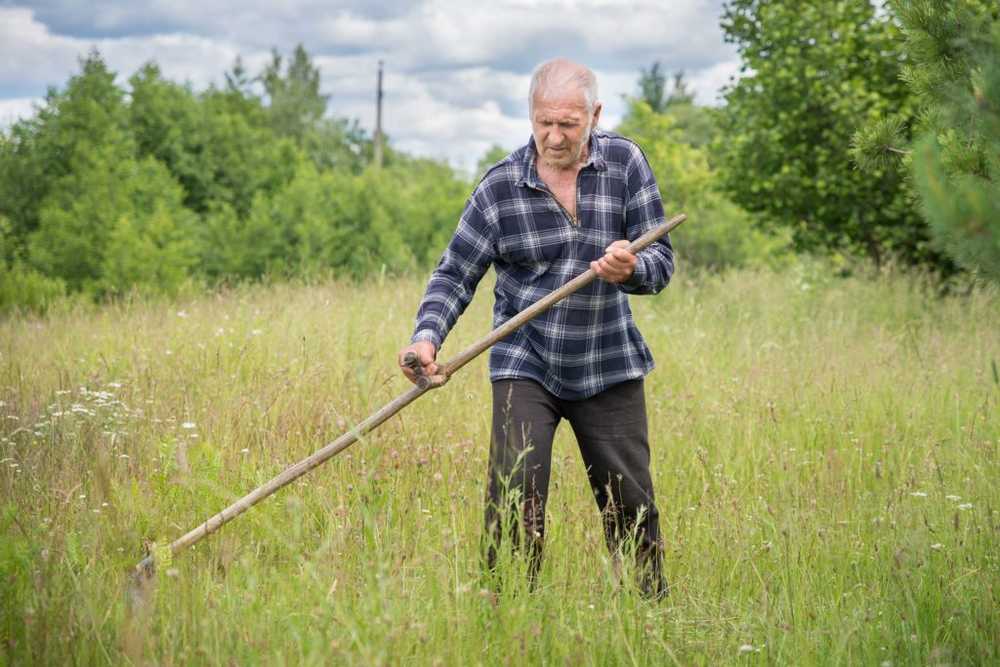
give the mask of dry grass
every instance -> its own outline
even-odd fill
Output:
[[[481,590],[478,552],[489,414],[485,359],[479,360],[356,446],[161,568],[147,607],[127,615],[125,575],[149,541],[168,542],[366,416],[406,388],[394,366],[395,351],[406,340],[423,284],[416,280],[358,288],[341,283],[245,289],[173,303],[142,302],[0,322],[0,663],[315,664],[443,663],[696,664],[771,662],[782,664],[979,664],[1000,660],[1000,486],[1000,295],[986,289],[953,299],[930,296],[901,277],[839,280],[807,265],[780,274],[742,272],[695,282],[680,280],[658,297],[633,299],[636,315],[659,364],[647,384],[656,481],[673,595],[655,606],[615,587],[579,457],[567,428],[557,438],[546,562],[539,591],[528,595],[515,574],[498,599]],[[486,284],[441,354],[443,358],[488,330],[490,298]]]

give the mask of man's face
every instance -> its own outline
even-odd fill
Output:
[[[539,157],[547,166],[557,169],[570,169],[581,161],[584,155],[591,130],[598,121],[602,105],[596,103],[593,113],[588,113],[583,92],[578,89],[536,96],[534,100],[531,120],[533,137]]]

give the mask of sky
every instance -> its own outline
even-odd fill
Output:
[[[732,46],[725,43],[718,24],[722,0],[617,1],[613,0],[370,1],[360,0],[41,0],[34,2],[0,0],[0,127],[31,114],[49,87],[63,88],[89,49],[97,48],[122,84],[145,62],[155,60],[167,78],[199,88],[221,84],[238,54],[251,74],[260,72],[274,48],[286,56],[301,42],[321,71],[321,91],[329,96],[329,114],[356,119],[370,132],[374,127],[377,62],[384,60],[383,127],[395,149],[447,161],[457,167],[471,169],[492,144],[513,150],[530,137],[526,99],[531,70],[539,62],[561,55],[588,65],[596,72],[604,109],[601,126],[613,129],[625,110],[623,95],[636,94],[639,71],[657,60],[668,72],[682,70],[699,103],[719,104],[719,89],[738,73],[739,61]]]

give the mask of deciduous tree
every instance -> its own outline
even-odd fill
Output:
[[[736,203],[757,214],[766,225],[790,230],[798,248],[809,250],[842,250],[865,253],[877,263],[892,258],[910,264],[947,265],[947,260],[928,243],[928,228],[914,207],[904,180],[896,170],[880,168],[861,174],[850,157],[851,138],[856,129],[869,120],[911,104],[911,94],[900,77],[907,59],[898,47],[899,29],[893,19],[868,0],[733,0],[725,5],[722,22],[727,41],[735,44],[742,59],[742,77],[727,90],[716,149],[720,158],[722,182]]]

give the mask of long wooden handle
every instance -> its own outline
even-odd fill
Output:
[[[444,384],[451,375],[478,355],[534,317],[591,282],[597,277],[592,268],[583,273],[524,310],[441,366],[440,374],[431,378],[423,377],[423,381],[394,399],[347,432],[246,495],[171,543],[169,547],[171,554],[175,554],[201,540],[264,499],[339,453],[376,428],[428,391]],[[651,230],[631,243],[628,248],[632,253],[637,253],[665,235],[685,221],[687,215],[681,214]],[[155,554],[150,554],[135,567],[136,576],[150,576],[155,566]]]

